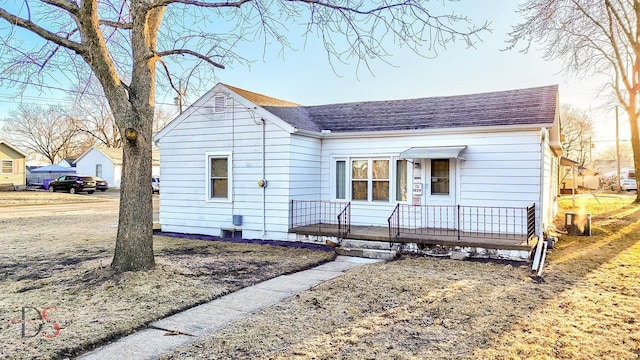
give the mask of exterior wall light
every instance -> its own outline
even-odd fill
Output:
[[[262,179],[258,181],[258,186],[262,188],[266,188],[267,186],[267,181],[266,179]]]

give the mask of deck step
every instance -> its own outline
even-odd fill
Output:
[[[397,255],[397,251],[393,250],[368,249],[362,248],[354,248],[344,247],[340,246],[342,247],[336,248],[336,254],[340,255],[373,259],[390,260],[394,259]]]
[[[352,239],[342,239],[340,242],[340,246],[344,248],[366,249],[385,250],[393,250],[395,251],[399,250],[400,243],[391,243],[387,241],[358,240]]]

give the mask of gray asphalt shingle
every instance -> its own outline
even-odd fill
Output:
[[[296,128],[313,131],[329,130],[335,132],[387,131],[400,130],[454,128],[465,127],[552,124],[556,116],[558,89],[557,85],[541,87],[466,95],[412,99],[347,103],[316,106],[304,106],[231,87],[232,89]]]

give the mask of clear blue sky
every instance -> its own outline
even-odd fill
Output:
[[[479,25],[489,20],[492,32],[484,32],[474,48],[467,48],[461,41],[441,50],[435,59],[427,59],[419,56],[407,49],[387,48],[394,56],[388,59],[393,65],[389,65],[381,61],[372,60],[373,75],[364,67],[357,68],[356,64],[347,65],[337,64],[334,71],[328,63],[326,54],[319,44],[310,44],[303,50],[286,52],[284,58],[268,55],[263,59],[261,46],[253,56],[257,61],[248,68],[235,68],[218,72],[218,81],[267,95],[307,105],[360,101],[413,98],[463,94],[504,90],[558,84],[560,88],[560,100],[591,112],[596,128],[596,134],[601,139],[614,139],[615,135],[609,122],[613,120],[613,111],[600,108],[604,101],[598,99],[599,81],[590,77],[585,79],[562,72],[562,63],[558,61],[545,61],[542,57],[541,45],[535,44],[527,55],[515,50],[501,51],[506,47],[507,34],[520,19],[516,10],[520,0],[487,0],[481,1],[463,0],[457,3],[445,2],[444,10],[436,10],[440,14],[452,12],[466,15]],[[188,102],[194,102],[200,94],[188,94]],[[429,2],[427,6],[440,7],[441,1]],[[169,97],[160,102],[172,102]],[[628,124],[622,128],[628,133]]]
[[[439,55],[433,59],[423,58],[406,49],[388,47],[387,51],[393,54],[388,60],[392,65],[376,60],[371,60],[373,75],[363,65],[358,69],[356,64],[344,65],[336,62],[333,70],[330,65],[325,52],[320,44],[310,44],[296,51],[285,51],[284,57],[269,53],[263,55],[263,46],[257,46],[245,57],[256,60],[249,68],[239,66],[217,72],[218,79],[212,79],[211,87],[218,81],[248,90],[306,105],[375,100],[398,99],[464,94],[522,88],[556,84],[560,85],[560,101],[570,103],[586,110],[592,110],[592,116],[596,125],[596,132],[601,139],[611,139],[615,136],[605,121],[612,121],[613,112],[598,108],[604,102],[597,99],[598,82],[591,79],[582,79],[562,73],[562,63],[543,61],[538,44],[526,55],[514,50],[503,52],[508,31],[521,20],[515,10],[522,1],[510,0],[463,0],[456,3],[445,2],[444,9],[441,1],[431,1],[426,4],[440,14],[454,12],[468,16],[478,25],[490,21],[492,32],[484,32],[474,48],[467,48],[461,41],[439,50]],[[15,101],[0,88],[0,119],[16,106]],[[157,103],[173,103],[174,94],[158,94]],[[187,94],[187,103],[193,103],[203,92],[197,93],[190,90]],[[33,98],[27,98],[27,102],[42,103]]]
[[[561,74],[561,63],[544,61],[539,50],[524,55],[516,51],[501,51],[505,46],[506,34],[519,19],[515,9],[520,1],[508,0],[492,0],[478,1],[464,0],[458,3],[446,4],[444,12],[454,11],[467,15],[479,24],[490,20],[492,32],[484,32],[474,48],[467,48],[460,42],[441,50],[435,59],[422,58],[407,49],[387,48],[394,56],[388,59],[394,66],[373,59],[373,76],[362,66],[358,72],[355,64],[348,66],[337,64],[337,76],[329,65],[325,52],[321,47],[311,45],[296,52],[290,51],[285,54],[285,59],[267,55],[266,62],[262,60],[261,46],[253,57],[258,60],[249,68],[230,69],[218,72],[219,81],[239,87],[307,105],[343,102],[451,95],[559,84],[561,102],[570,102],[582,107],[588,107],[593,101],[595,93],[588,82]],[[427,6],[439,7],[440,1],[429,2]],[[194,102],[197,97],[190,93],[189,100]]]

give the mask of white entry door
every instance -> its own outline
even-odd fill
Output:
[[[426,205],[424,214],[428,228],[451,229],[455,229],[457,226],[455,193],[456,179],[455,172],[457,159],[422,159],[424,171],[423,172],[424,185],[423,198],[423,205]]]

